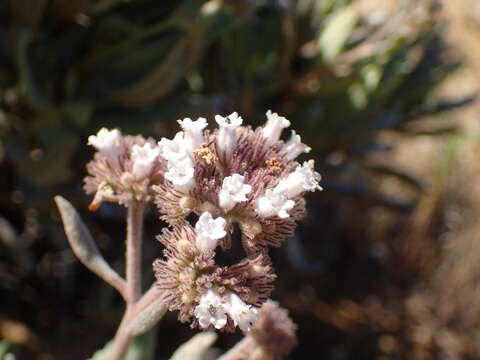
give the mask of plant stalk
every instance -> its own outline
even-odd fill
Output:
[[[144,204],[135,200],[130,203],[128,208],[127,223],[126,256],[126,301],[127,301],[125,313],[115,336],[110,356],[110,360],[122,360],[127,352],[130,343],[133,338],[126,330],[126,327],[133,314],[134,306],[141,296],[141,258],[142,244],[143,226]]]
[[[127,301],[128,305],[131,305],[138,301],[141,295],[141,260],[142,244],[143,226],[144,204],[136,201],[133,201],[128,208],[127,227],[126,254],[126,271],[127,293]]]

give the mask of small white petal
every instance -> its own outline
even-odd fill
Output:
[[[295,197],[303,192],[308,191],[312,191],[323,189],[319,186],[319,182],[321,178],[320,174],[314,171],[314,160],[309,160],[308,162],[304,162],[302,166],[299,165],[294,172],[290,173],[285,179],[281,180],[274,190],[275,192],[285,194],[289,198]]]
[[[160,150],[160,155],[167,160],[173,162],[178,161],[184,158],[189,156],[185,141],[183,132],[178,132],[172,140],[166,138],[162,138],[158,143]]]
[[[207,328],[211,325],[218,329],[222,328],[226,325],[227,321],[227,317],[224,304],[219,294],[214,289],[210,289],[202,295],[198,306],[194,310],[194,314],[197,318],[201,327],[203,328]]]
[[[133,175],[138,179],[142,179],[150,175],[152,169],[155,161],[159,155],[160,151],[159,147],[155,146],[155,147],[150,143],[146,143],[142,146],[137,145],[133,145],[131,158],[133,162],[132,169]]]
[[[269,109],[266,114],[267,118],[267,121],[262,130],[263,137],[267,139],[267,143],[271,144],[277,142],[280,138],[281,133],[283,129],[290,126],[290,121],[285,118],[280,116],[276,113],[272,113]]]
[[[239,116],[237,112],[234,112],[226,117],[224,117],[217,115],[216,114],[215,119],[218,125],[222,128],[235,128],[242,125],[243,121],[243,119]]]
[[[292,129],[290,138],[284,145],[282,150],[285,154],[287,158],[287,159],[292,160],[302,153],[306,153],[310,152],[311,148],[305,144],[302,143],[300,135],[297,135],[295,131],[293,130]]]
[[[227,321],[227,316],[222,308],[222,310],[218,310],[217,308],[217,310],[215,313],[215,319],[212,323],[216,329],[220,329],[224,327],[226,325]]]
[[[242,331],[247,332],[251,330],[251,328],[258,319],[258,314],[256,308],[243,302],[237,294],[231,293],[229,297],[229,301],[226,308],[229,315],[233,320],[235,325],[239,327]]]
[[[184,132],[184,136],[185,144],[191,152],[192,151],[200,147],[204,142],[203,130],[208,126],[206,118],[199,118],[195,121],[193,121],[189,118],[185,118],[184,120],[177,120]]]
[[[94,146],[99,152],[108,157],[116,157],[122,154],[123,150],[121,145],[121,141],[122,133],[117,129],[109,130],[103,127],[96,135],[92,135],[88,137],[88,145]]]
[[[267,189],[264,195],[257,200],[255,209],[258,214],[263,217],[277,216],[281,218],[287,218],[290,216],[288,212],[290,210],[295,206],[295,202],[286,198],[284,194],[276,192],[272,189]]]
[[[191,159],[186,157],[177,161],[168,161],[168,172],[165,173],[165,178],[181,189],[187,191],[193,188],[195,184],[194,175],[194,168],[193,163]]]
[[[226,117],[218,116],[220,115],[215,116],[215,120],[219,126],[219,129],[216,141],[218,151],[227,155],[231,154],[237,143],[237,139],[236,130],[241,125],[243,121],[241,117],[235,112]]]
[[[220,217],[213,219],[212,215],[208,212],[204,212],[199,218],[195,226],[196,231],[197,235],[196,241],[196,245],[198,249],[204,252],[214,250],[218,244],[218,240],[226,236],[225,226],[227,221],[224,218]]]
[[[251,192],[252,188],[251,185],[244,183],[244,176],[237,174],[232,175],[224,178],[221,189],[219,193],[219,202],[220,206],[224,211],[228,211],[232,209],[237,203],[242,202],[247,200],[246,195]]]

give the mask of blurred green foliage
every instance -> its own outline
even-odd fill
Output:
[[[118,126],[128,132],[167,134],[177,118],[235,111],[259,124],[263,119],[265,109],[270,108],[292,119],[295,126],[318,153],[325,156],[333,152],[362,153],[375,148],[375,137],[379,131],[388,128],[405,131],[405,123],[415,119],[418,112],[435,111],[435,106],[428,107],[429,95],[455,66],[445,58],[438,36],[440,30],[434,19],[436,5],[430,1],[404,1],[395,14],[360,14],[350,1],[333,0],[271,1],[167,1],[63,0],[48,1],[12,0],[0,4],[1,34],[0,84],[1,134],[2,149],[24,181],[35,186],[46,187],[65,183],[72,179],[71,165],[73,157],[88,134],[102,126]]]

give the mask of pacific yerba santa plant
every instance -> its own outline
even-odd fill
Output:
[[[282,359],[296,344],[295,327],[284,310],[268,300],[276,277],[268,254],[269,246],[278,246],[293,233],[297,222],[305,213],[304,192],[319,190],[320,175],[315,172],[313,160],[300,164],[295,159],[301,154],[310,150],[293,130],[287,142],[280,139],[282,130],[291,124],[286,119],[268,110],[266,124],[255,129],[242,125],[243,121],[237,113],[215,117],[218,128],[208,131],[206,118],[178,120],[182,129],[171,139],[162,138],[159,142],[139,136],[125,136],[117,129],[103,129],[88,138],[88,144],[97,148],[94,158],[87,166],[88,175],[85,179],[85,191],[94,196],[89,208],[94,211],[104,202],[114,202],[127,207],[126,276],[123,280],[102,258],[93,240],[72,206],[60,196],[56,198],[70,243],[75,253],[86,266],[118,290],[127,303],[126,312],[108,352],[109,359],[122,359],[133,337],[147,331],[158,322],[167,310],[179,312],[179,320],[199,329],[233,331],[238,327],[247,335],[244,340],[220,358],[225,359]],[[143,213],[147,202],[154,202],[161,216],[169,225],[157,238],[165,247],[164,257],[155,261],[153,265],[157,281],[144,295],[141,290],[141,257]],[[215,254],[220,249],[228,252],[235,238],[240,238],[247,257],[235,264],[222,266],[216,263]],[[235,231],[241,231],[241,237],[233,237]]]

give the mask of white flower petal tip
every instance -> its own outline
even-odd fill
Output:
[[[196,232],[197,233],[196,244],[197,248],[203,252],[210,251],[215,249],[217,245],[219,240],[226,236],[225,225],[226,227],[226,221],[224,218],[220,217],[213,219],[212,215],[208,212],[204,212],[199,218],[195,226]]]
[[[287,141],[283,147],[283,153],[286,155],[287,159],[292,160],[299,156],[302,153],[309,153],[311,150],[311,148],[305,144],[302,143],[300,135],[296,134],[297,133],[293,130],[292,129],[290,139]]]
[[[160,149],[158,146],[154,146],[150,143],[146,143],[142,146],[137,145],[133,145],[131,157],[133,162],[132,169],[133,175],[138,179],[142,179],[150,175],[155,162],[160,153]]]
[[[321,178],[320,174],[314,171],[314,160],[309,160],[298,166],[293,172],[288,175],[285,179],[281,180],[274,190],[276,193],[280,193],[284,194],[289,198],[294,197],[306,191],[323,190],[319,184]]]
[[[223,117],[218,115],[214,116],[216,121],[219,126],[219,129],[217,138],[216,143],[218,151],[226,155],[231,154],[236,146],[237,142],[237,138],[236,129],[242,125],[243,119],[235,112],[225,117]]]
[[[258,214],[262,217],[278,216],[283,219],[290,216],[288,212],[290,210],[294,207],[295,203],[293,200],[289,200],[283,193],[277,192],[273,189],[267,189],[264,195],[257,200],[255,209]]]
[[[223,179],[222,187],[219,193],[219,203],[221,208],[225,211],[230,211],[237,203],[242,202],[248,200],[246,195],[251,192],[252,188],[250,184],[245,184],[244,180],[244,176],[238,174],[234,174]]]
[[[95,147],[99,152],[108,157],[115,157],[120,155],[124,152],[121,146],[121,141],[122,133],[117,129],[109,130],[105,128],[101,128],[96,135],[89,136],[87,144]]]
[[[191,145],[192,141],[185,139],[189,137],[183,132],[178,132],[172,140],[163,137],[158,143],[160,151],[160,156],[167,160],[167,164],[168,170],[165,174],[165,178],[173,183],[178,188],[183,191],[190,191],[195,185],[194,172],[195,172]]]
[[[189,117],[182,120],[177,120],[184,132],[184,141],[186,146],[192,151],[200,147],[204,142],[203,130],[207,127],[208,124],[205,118],[200,117],[196,121],[192,121]]]
[[[235,325],[239,327],[242,331],[246,332],[250,331],[252,327],[258,319],[258,313],[256,308],[243,302],[237,294],[231,293],[229,297],[229,301],[227,307],[227,312],[234,322]]]
[[[206,293],[202,295],[200,301],[199,305],[195,308],[194,313],[199,322],[199,325],[203,328],[208,328],[211,324],[217,329],[223,328],[227,323],[227,317],[225,307],[219,294],[213,289],[209,289]]]
[[[165,173],[165,178],[170,181],[175,185],[177,185],[180,189],[185,190],[190,190],[195,185],[194,174],[194,170],[193,163],[191,159],[186,157],[177,161],[168,161],[168,172]]]
[[[242,125],[243,121],[242,117],[239,116],[237,112],[233,112],[233,113],[225,117],[218,115],[214,116],[217,123],[220,127],[229,128],[235,128]]]
[[[262,130],[262,134],[264,138],[266,138],[269,143],[273,143],[279,140],[282,130],[290,126],[290,121],[285,118],[280,116],[276,113],[272,113],[269,109],[266,114],[267,117],[267,121]]]
[[[166,138],[162,138],[158,143],[160,150],[160,155],[167,160],[174,162],[179,160],[188,156],[187,150],[185,145],[184,134],[183,132],[178,132],[172,140]]]

